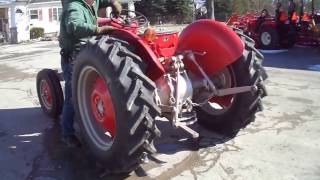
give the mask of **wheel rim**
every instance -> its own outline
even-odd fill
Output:
[[[272,37],[270,33],[268,32],[263,32],[261,35],[261,42],[265,45],[270,45],[272,40]]]
[[[202,106],[202,109],[208,113],[212,115],[220,115],[225,113],[230,109],[234,102],[235,95],[229,95],[231,96],[218,97],[214,97],[206,104]],[[236,82],[233,70],[230,66],[229,68],[225,68],[215,75],[211,77],[211,79],[214,83],[217,89],[223,89],[235,87],[235,82]]]
[[[44,79],[40,81],[40,92],[41,102],[42,100],[44,107],[45,105],[45,108],[49,110],[52,109],[52,92],[48,83],[47,80]]]
[[[111,146],[115,137],[116,133],[116,121],[114,108],[110,94],[110,93],[104,79],[102,77],[97,71],[94,67],[88,66],[83,69],[80,73],[77,93],[77,97],[81,119],[83,123],[85,129],[89,136],[91,140],[99,149],[104,150],[108,150]]]

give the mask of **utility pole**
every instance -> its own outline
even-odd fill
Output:
[[[193,21],[197,20],[196,19],[196,11],[197,5],[195,0],[193,0]]]
[[[211,19],[215,19],[214,8],[214,0],[206,0],[207,15],[207,18]]]
[[[315,7],[314,0],[312,0],[311,4],[312,2],[312,15],[314,15],[315,14],[314,10],[315,12]]]

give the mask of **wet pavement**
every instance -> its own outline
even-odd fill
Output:
[[[17,180],[24,179],[29,180],[118,179],[251,179],[316,179],[320,179],[320,139],[320,78],[320,49],[314,48],[295,48],[285,52],[274,54],[266,54],[265,64],[270,76],[267,82],[269,96],[264,99],[265,110],[257,115],[256,121],[243,130],[234,138],[225,137],[205,130],[199,127],[193,127],[201,131],[201,138],[196,141],[180,130],[172,129],[167,122],[160,120],[156,121],[163,136],[155,141],[159,153],[156,157],[157,161],[151,159],[135,172],[128,175],[111,176],[105,173],[102,167],[91,158],[84,148],[68,149],[60,142],[60,129],[58,120],[51,120],[42,113],[37,98],[35,83],[36,73],[43,68],[59,68],[59,49],[56,42],[37,42],[28,44],[0,46],[0,179],[8,180]]]

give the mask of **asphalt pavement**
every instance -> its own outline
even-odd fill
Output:
[[[129,175],[112,176],[105,173],[102,167],[93,160],[84,148],[68,149],[61,142],[59,120],[51,120],[42,113],[37,98],[35,83],[36,74],[43,68],[60,69],[58,44],[54,41],[47,42],[37,42],[15,45],[0,45],[0,179],[9,180],[32,180],[127,179],[222,179],[238,179],[253,180],[260,179],[264,180],[275,179],[292,180],[299,179],[316,180],[320,179],[320,101],[320,48],[308,48],[296,47],[288,51],[275,54],[266,54],[264,63],[270,76],[266,83],[270,95],[263,100],[265,110],[257,115],[256,121],[243,130],[234,138],[225,137],[205,130],[200,127],[194,127],[200,131],[200,139],[196,141],[191,139],[181,130],[172,129],[168,123],[161,120],[156,121],[163,136],[155,141],[159,153],[155,157],[159,160],[155,162],[151,159],[139,169]]]

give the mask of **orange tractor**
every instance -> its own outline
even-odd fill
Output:
[[[305,5],[304,0],[300,0],[299,7],[300,11],[298,14],[295,10],[297,6],[291,1],[288,6],[288,12],[285,12],[284,8],[280,1],[278,0],[277,5],[275,16],[271,16],[267,10],[264,10],[260,13],[248,13],[245,15],[233,14],[227,22],[227,25],[243,30],[245,34],[246,34],[252,38],[256,41],[256,47],[263,49],[270,49],[289,48],[296,44],[312,46],[316,45],[320,45],[320,30],[318,26],[320,22],[320,16],[315,13],[315,1],[313,0],[311,2],[311,7],[312,11],[309,13],[304,11]]]
[[[161,131],[156,127],[156,117],[166,118],[174,128],[180,128],[184,130],[194,138],[198,138],[200,134],[188,126],[197,122],[209,129],[231,134],[235,134],[255,119],[255,114],[262,109],[261,99],[267,94],[264,84],[266,73],[262,66],[263,55],[254,48],[254,42],[249,38],[240,32],[236,33],[224,24],[213,20],[199,20],[189,25],[181,32],[157,32],[147,26],[145,31],[140,33],[139,28],[146,25],[147,19],[137,12],[130,12],[131,16],[123,15],[118,18],[100,19],[100,24],[107,24],[119,28],[115,31],[106,35],[92,37],[81,50],[74,63],[72,88],[74,104],[84,143],[97,160],[101,162],[112,173],[129,172],[135,169],[149,153],[154,153],[156,149],[153,144],[154,138],[160,136]],[[58,75],[55,71],[47,69],[39,72],[37,79],[37,90],[42,109],[50,116],[57,118],[61,111],[63,97]]]

